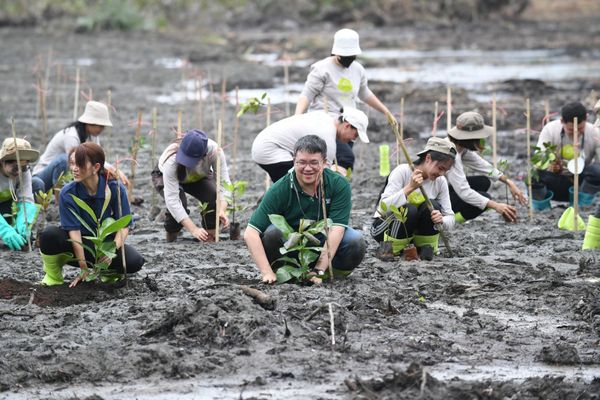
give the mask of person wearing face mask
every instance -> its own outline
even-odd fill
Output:
[[[455,223],[454,213],[452,209],[449,194],[448,184],[444,176],[454,163],[457,152],[455,145],[448,140],[433,137],[428,140],[424,150],[418,153],[419,159],[414,162],[415,166],[413,172],[408,164],[401,164],[392,171],[379,198],[370,234],[380,245],[378,257],[387,260],[394,255],[400,254],[409,244],[413,243],[417,248],[422,259],[431,260],[438,249],[438,242],[439,234],[434,225],[441,224],[445,230],[452,229]],[[402,211],[406,212],[406,219],[403,223],[391,213],[390,206],[398,207]],[[424,196],[418,188],[422,186],[432,203],[434,210],[429,212]],[[392,253],[384,249],[386,243],[391,243]]]
[[[0,149],[0,237],[6,246],[12,250],[21,250],[26,246],[28,237],[31,233],[31,227],[37,218],[39,207],[35,205],[33,193],[44,188],[38,184],[32,187],[32,178],[29,163],[38,160],[39,152],[31,148],[30,143],[23,139],[16,138],[16,148],[14,138],[6,138]],[[13,206],[16,202],[16,214],[13,219]],[[19,167],[22,175],[22,188],[19,176]],[[19,156],[20,167],[17,161],[17,151]]]
[[[348,107],[357,108],[357,101],[361,100],[385,115],[389,114],[389,109],[369,90],[365,69],[355,58],[362,53],[359,44],[359,36],[356,31],[349,29],[341,29],[335,33],[331,56],[321,60],[313,64],[297,103],[295,114],[302,114],[307,111],[325,110],[333,116],[337,116],[341,108]],[[353,168],[354,156],[352,149],[352,143],[337,142],[336,156],[338,165],[344,168]]]

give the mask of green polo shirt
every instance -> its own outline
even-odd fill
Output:
[[[274,183],[265,194],[259,206],[252,215],[247,225],[262,233],[271,225],[268,214],[278,214],[284,216],[289,225],[296,230],[302,218],[314,221],[323,219],[320,191],[314,196],[310,196],[303,192],[295,176],[295,171],[291,171],[283,178]],[[345,177],[329,169],[324,169],[324,186],[327,215],[335,225],[347,227],[351,209],[351,187]]]

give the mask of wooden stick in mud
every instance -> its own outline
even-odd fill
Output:
[[[182,110],[178,110],[177,121],[177,125],[176,138],[178,139],[182,137],[183,137],[182,126]]]
[[[325,244],[328,266],[328,271],[330,276],[330,280],[333,284],[334,277],[332,265],[332,259],[333,257],[330,252],[329,241],[330,232],[330,228],[328,222],[328,214],[327,214],[324,184],[324,174],[322,170],[321,172],[319,182],[321,194],[321,205],[323,214],[324,222],[325,240]]]
[[[47,88],[46,84],[42,80],[40,76],[38,79],[39,106],[40,106],[42,121],[42,134],[46,139],[46,143],[48,143],[50,138],[48,136],[48,120],[46,106],[46,94]]]
[[[217,138],[216,171],[216,193],[215,216],[216,221],[215,228],[215,242],[219,242],[220,229],[220,225],[219,216],[221,206],[220,201],[221,203],[221,163],[220,156],[222,141],[222,122],[220,119],[217,124]]]
[[[197,122],[198,126],[200,129],[204,129],[203,124],[204,126],[203,109],[203,101],[201,79],[196,79],[196,92],[198,101],[197,114]]]
[[[217,121],[216,106],[214,96],[214,88],[212,80],[210,73],[209,74],[209,85],[210,95],[211,105],[213,124],[213,130],[216,125],[217,127]]]
[[[333,309],[332,303],[328,303],[329,312],[330,318],[330,324],[331,340],[332,350],[334,349],[335,343],[335,327]]]
[[[22,200],[23,210],[24,216],[25,224],[26,228],[28,224],[26,201],[24,195],[23,174],[21,170],[20,157],[17,144],[16,130],[15,125],[14,117],[11,117],[11,125],[17,163],[18,171],[19,184]],[[32,251],[30,235],[28,233],[27,238],[28,251],[30,252]],[[18,196],[17,201],[18,203]]]
[[[533,207],[532,184],[532,176],[531,153],[531,117],[530,100],[528,97],[526,100],[526,129],[527,151],[527,159],[528,181],[529,199],[528,203],[529,213],[530,220],[533,216]]]
[[[289,90],[288,92],[289,84],[289,68],[288,61],[289,57],[287,53],[288,52],[284,52],[283,58],[284,58],[283,68],[284,72],[284,95],[285,111],[286,117],[290,115],[290,106],[288,100],[287,102],[288,98]]]
[[[119,160],[115,164],[115,172],[117,180],[117,201],[119,212],[119,219],[123,216],[121,196],[121,186],[119,170]],[[129,288],[127,276],[127,266],[125,250],[125,238],[123,238],[123,242],[121,248],[121,255],[123,267],[123,277],[125,281],[125,287]],[[133,187],[133,176],[132,178],[132,189]],[[135,160],[131,162],[135,165]],[[141,116],[138,117],[141,119]],[[141,115],[141,111],[139,114]]]
[[[76,68],[75,89],[74,107],[73,112],[73,121],[77,120],[78,114],[78,107],[79,107],[78,103],[79,99],[80,81],[80,71],[79,67]]]
[[[403,141],[403,137],[404,115],[404,97],[402,97],[400,103],[400,118],[399,125],[400,123],[399,132],[399,137],[396,137],[397,144],[396,149],[396,165],[397,167],[400,163],[400,145],[399,141],[401,142]]]
[[[496,93],[493,93],[492,106],[492,125],[493,129],[492,136],[492,153],[493,167],[497,169],[497,118],[496,111],[497,113]]]
[[[450,257],[454,256],[450,247],[448,239],[444,233],[442,223],[435,226],[447,250]],[[414,165],[406,148],[403,141],[399,140],[400,147],[411,170],[414,171]],[[397,126],[394,119],[393,115],[387,113],[388,122],[392,128],[397,138],[400,138],[400,134]],[[420,184],[419,188],[426,202],[427,207],[430,212],[434,210],[433,206],[429,197],[424,188]]]
[[[438,116],[439,111],[438,106],[438,101],[435,101],[434,106],[434,120],[432,130],[432,135],[430,136],[434,137],[437,136],[437,132]]]
[[[240,109],[239,96],[239,86],[236,86],[235,90],[236,92],[236,101],[235,116],[235,120],[233,134],[233,153],[232,168],[231,179],[234,183],[237,170],[237,155],[238,135],[240,123],[240,118],[238,115]]]
[[[270,97],[267,97],[267,102],[266,123],[266,127],[269,127],[271,123],[271,104]],[[265,191],[268,190],[271,184],[270,177],[268,173],[265,173]]]
[[[223,132],[225,129],[225,113],[226,91],[226,86],[227,80],[224,76],[222,79],[221,86],[220,98],[221,102],[220,107],[219,118],[223,126],[222,127]]]
[[[132,147],[132,155],[131,153],[132,159],[131,165],[130,188],[130,192],[129,194],[130,200],[133,200],[133,191],[135,184],[135,179],[137,163],[137,159],[138,151],[140,146],[141,138],[142,114],[140,110],[138,113],[138,118],[137,123],[134,140]]]
[[[157,109],[155,106],[152,110],[152,126],[151,149],[151,168],[154,169],[156,164],[156,158],[157,136],[158,133],[157,128]],[[157,206],[157,191],[153,189],[151,192],[151,209]]]
[[[451,129],[452,125],[452,105],[451,88],[449,85],[447,88],[447,131],[448,133]]]
[[[273,302],[272,298],[270,296],[259,290],[245,285],[240,285],[240,288],[243,292],[245,294],[252,298],[259,304],[264,307],[268,307],[272,306]]]
[[[573,215],[574,221],[574,231],[577,232],[578,230],[578,224],[579,206],[578,202],[579,198],[579,181],[578,166],[579,148],[578,125],[578,119],[576,116],[573,121],[573,135],[574,147],[573,145],[574,153],[574,165],[575,171],[574,175],[573,198],[573,203],[574,211]]]

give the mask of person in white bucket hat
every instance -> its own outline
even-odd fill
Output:
[[[55,134],[46,147],[38,162],[33,169],[33,179],[39,183],[39,181],[43,182],[44,192],[55,186],[60,176],[68,171],[68,166],[67,157],[70,150],[80,144],[89,140],[100,145],[98,136],[103,132],[104,128],[113,126],[109,116],[109,111],[106,105],[97,101],[87,101],[83,114],[76,121],[71,123]],[[130,185],[125,175],[120,171],[120,178],[126,186]],[[114,168],[107,163],[106,168],[108,171],[114,173]]]
[[[32,186],[32,178],[29,163],[34,162],[39,158],[39,152],[33,149],[28,141],[19,138],[15,139],[11,137],[4,140],[0,149],[0,237],[5,245],[12,250],[20,250],[24,248],[31,233],[31,228],[37,218],[39,207],[35,205],[33,193],[41,187]],[[16,215],[13,219],[13,205],[16,205]],[[19,169],[21,170],[22,180],[22,187],[19,177]],[[17,151],[19,158],[19,164],[17,160]]]
[[[337,117],[341,109],[347,107],[357,108],[357,104],[359,100],[367,104],[385,115],[390,114],[389,110],[368,87],[368,82],[364,68],[355,58],[362,53],[359,43],[359,36],[357,32],[351,29],[341,29],[334,34],[334,41],[330,56],[313,64],[297,103],[295,114],[301,114],[307,111],[323,110]],[[354,167],[354,155],[352,149],[352,143],[337,142],[336,156],[338,164],[345,169]]]

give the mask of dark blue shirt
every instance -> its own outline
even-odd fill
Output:
[[[95,212],[96,218],[100,215],[105,198],[106,188],[106,180],[104,176],[99,177],[98,189],[95,195],[91,196],[82,183],[70,182],[62,188],[59,198],[59,208],[61,227],[63,230],[70,231],[80,230],[83,236],[91,234],[95,236],[96,232],[89,232],[73,214],[73,210],[93,229],[97,228],[96,222],[92,218],[86,211],[79,207],[71,195],[72,194],[85,202]],[[110,189],[111,195],[109,204],[104,214],[100,219],[100,222],[110,217],[117,219],[121,217],[117,196],[118,195],[117,180],[109,180],[108,185]],[[127,194],[127,190],[124,185],[119,183],[120,187],[122,215],[127,215],[131,214]]]

